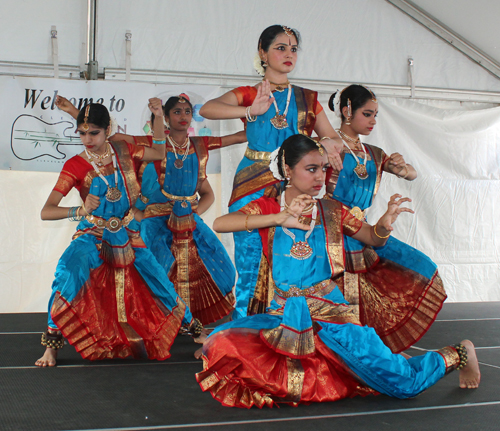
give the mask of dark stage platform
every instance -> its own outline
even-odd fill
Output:
[[[39,336],[46,324],[46,315],[41,313],[23,314],[0,314],[0,430],[163,430],[170,429],[285,430],[388,430],[407,431],[452,430],[491,431],[500,429],[500,302],[465,304],[446,304],[432,328],[416,346],[407,352],[412,355],[418,354],[420,349],[434,349],[469,338],[476,344],[483,379],[478,390],[463,390],[458,387],[458,373],[454,372],[436,385],[412,400],[398,400],[383,396],[349,399],[336,402],[294,407],[240,409],[223,407],[208,394],[201,391],[193,375],[202,369],[202,362],[194,359],[193,354],[197,347],[189,337],[176,337],[171,358],[163,362],[128,360],[113,360],[97,362],[84,361],[69,344],[60,353],[57,368],[39,369],[32,364],[43,352]]]

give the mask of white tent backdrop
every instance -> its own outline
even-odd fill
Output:
[[[328,94],[337,88],[336,82],[355,82],[403,86],[408,86],[407,61],[411,56],[415,63],[413,80],[417,87],[429,87],[452,91],[464,90],[462,100],[471,100],[466,90],[486,92],[495,103],[499,103],[500,81],[384,0],[327,0],[314,2],[247,0],[223,0],[155,1],[107,0],[97,2],[97,58],[101,70],[106,69],[106,79],[124,79],[126,30],[132,33],[132,79],[170,83],[194,83],[223,86],[258,81],[252,65],[259,34],[268,25],[279,23],[299,29],[303,38],[298,64],[290,79],[308,81],[308,88],[322,90],[320,101],[325,107]],[[499,210],[500,109],[493,106],[454,103],[443,101],[409,100],[380,97],[379,123],[367,141],[383,148],[389,153],[398,151],[417,168],[420,177],[411,184],[386,174],[370,218],[379,214],[391,193],[400,192],[413,198],[414,216],[404,214],[398,222],[396,236],[428,254],[438,263],[451,301],[473,301],[500,300],[500,229],[494,219]],[[45,309],[56,261],[70,240],[74,226],[66,221],[40,222],[39,212],[58,176],[51,173],[0,171],[0,312],[41,311]],[[0,37],[4,42],[0,56],[0,74],[51,76],[51,26],[57,26],[58,54],[61,78],[78,79],[78,71],[83,69],[87,23],[87,0],[3,1],[0,6]],[[244,149],[240,146],[222,150],[222,202],[206,217],[209,222],[217,212],[225,211],[234,171]],[[241,128],[241,121],[222,122],[222,130],[228,132]],[[493,16],[500,6],[481,0],[480,4],[487,4]],[[78,196],[68,198],[69,204],[78,202]],[[488,46],[490,54],[496,54],[496,47]],[[461,0],[450,3],[462,5],[469,2]],[[230,237],[223,238],[230,250]]]

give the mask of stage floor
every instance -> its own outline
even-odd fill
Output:
[[[390,431],[452,430],[491,431],[500,429],[500,302],[446,304],[429,332],[408,353],[416,356],[423,349],[434,349],[469,338],[476,346],[482,374],[481,386],[475,390],[463,390],[458,387],[458,373],[454,372],[414,399],[400,400],[381,395],[293,407],[240,409],[223,407],[208,394],[202,392],[193,375],[202,369],[202,362],[194,359],[193,354],[197,347],[189,337],[178,336],[173,346],[171,358],[165,361],[112,360],[96,362],[84,361],[69,344],[60,353],[57,367],[41,369],[32,364],[43,352],[39,337],[46,325],[46,313],[0,314],[0,430],[9,430],[165,430],[170,429],[287,430],[299,429],[330,430],[385,430]]]

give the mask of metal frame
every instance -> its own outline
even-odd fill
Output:
[[[411,1],[407,0],[385,0],[403,12],[422,25],[473,61],[485,69],[500,80],[500,63],[495,60],[470,42],[455,32],[444,24]]]

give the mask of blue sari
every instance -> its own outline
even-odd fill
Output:
[[[58,262],[49,303],[48,326],[61,332],[83,357],[92,360],[118,357],[122,358],[131,355],[139,358],[164,359],[170,356],[169,350],[181,325],[191,324],[192,316],[176,293],[172,284],[143,242],[139,234],[139,224],[134,218],[133,206],[139,194],[136,170],[143,155],[144,148],[122,142],[113,142],[112,146],[119,166],[117,186],[122,196],[116,203],[106,200],[107,186],[86,160],[79,156],[75,156],[66,162],[54,190],[66,195],[72,187],[76,187],[84,201],[88,193],[100,197],[100,205],[93,213],[78,224],[73,240]],[[110,164],[100,169],[111,186],[115,185],[114,167]]]
[[[202,390],[211,392],[212,396],[226,406],[245,407],[271,405],[281,402],[292,404],[332,401],[348,397],[380,393],[399,398],[409,398],[415,396],[434,384],[448,372],[458,366],[458,353],[450,347],[406,360],[403,356],[391,352],[372,328],[361,326],[353,307],[347,303],[333,280],[342,273],[341,261],[328,250],[334,237],[341,241],[341,234],[336,236],[333,230],[353,235],[362,225],[338,203],[319,201],[320,215],[308,241],[314,254],[306,260],[297,260],[289,254],[294,241],[280,227],[265,229],[260,232],[272,276],[273,298],[266,313],[247,317],[218,326],[204,344],[204,370],[196,375]],[[261,214],[280,211],[278,205],[272,206],[262,198],[242,210],[255,215],[261,203]],[[290,229],[296,236],[296,241],[305,241],[305,230]]]
[[[386,344],[395,352],[403,351],[420,339],[427,331],[434,321],[446,298],[446,294],[435,263],[428,257],[414,248],[390,236],[384,247],[373,248],[365,245],[354,239],[344,235],[344,240],[346,272],[339,282],[339,287],[350,304],[357,307],[361,323],[373,327]],[[383,166],[388,157],[380,148],[364,144],[369,156],[366,165],[369,178],[361,179],[353,172],[357,162],[350,153],[344,152],[343,168],[336,179],[329,183],[328,190],[330,196],[348,206],[352,214],[365,221],[364,211],[370,207],[377,192],[381,181]],[[363,161],[363,151],[356,155]]]
[[[269,160],[262,160],[257,157],[270,153],[279,148],[285,139],[297,133],[311,135],[315,122],[316,117],[317,93],[309,90],[293,86],[286,118],[289,127],[282,129],[276,129],[269,120],[277,114],[273,103],[267,112],[257,117],[256,121],[247,123],[246,128],[248,147],[245,156],[238,165],[233,185],[233,191],[229,204],[229,211],[234,212],[239,210],[248,203],[264,195],[271,196],[275,195],[276,191],[272,186],[278,183],[269,169]],[[235,265],[238,272],[238,278],[235,290],[236,298],[236,307],[232,318],[238,318],[258,312],[253,305],[252,300],[259,270],[262,252],[259,236],[257,230],[252,232],[234,232],[235,254]],[[241,93],[247,93],[254,87],[241,87],[234,90],[238,96],[238,100],[241,105],[250,106],[255,95],[242,96]],[[285,110],[289,89],[282,92],[275,91],[273,95],[282,114]]]
[[[167,155],[163,161],[143,165],[140,171],[142,200],[138,202],[138,207],[145,209],[145,217],[141,223],[141,234],[146,244],[174,285],[178,294],[188,306],[193,316],[205,325],[221,319],[233,310],[234,298],[232,291],[236,276],[234,267],[224,247],[212,230],[208,227],[195,211],[197,207],[197,194],[206,176],[206,167],[209,149],[220,148],[220,138],[196,137],[191,139],[191,148],[180,169],[173,167],[176,157],[172,149],[167,147]]]

